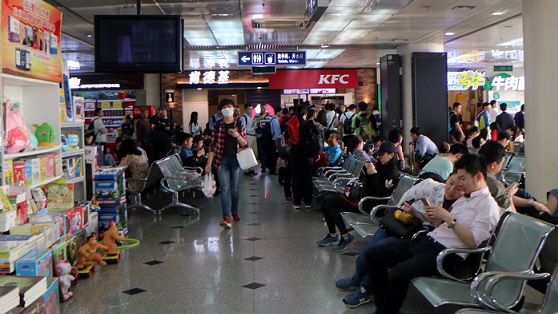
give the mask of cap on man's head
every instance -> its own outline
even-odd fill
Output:
[[[397,151],[397,149],[395,145],[391,142],[385,142],[383,143],[382,143],[378,151],[379,155],[381,155],[385,153],[396,153]]]

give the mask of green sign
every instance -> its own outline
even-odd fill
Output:
[[[494,72],[512,72],[513,70],[513,65],[496,65],[492,68],[494,68]]]

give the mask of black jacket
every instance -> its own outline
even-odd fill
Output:
[[[497,123],[499,130],[505,131],[506,130],[514,126],[515,124],[514,117],[513,119],[512,115],[506,112],[503,112],[497,116],[495,122]]]
[[[365,187],[367,196],[371,196],[382,197],[390,196],[397,185],[400,174],[394,157],[387,165],[383,165],[378,161],[375,165],[377,173],[371,175],[365,174]]]

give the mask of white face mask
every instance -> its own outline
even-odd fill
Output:
[[[234,108],[223,108],[221,111],[224,117],[232,117],[234,114]]]

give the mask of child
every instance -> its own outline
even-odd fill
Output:
[[[324,147],[324,151],[328,158],[329,164],[330,165],[335,167],[338,163],[342,153],[339,143],[338,135],[336,132],[332,132],[329,136],[328,140],[327,141],[328,146]]]
[[[176,150],[176,151],[180,156],[184,165],[186,162],[189,158],[193,157],[192,144],[193,146],[193,139],[192,135],[187,133],[182,132],[177,135],[177,144],[179,145]]]

